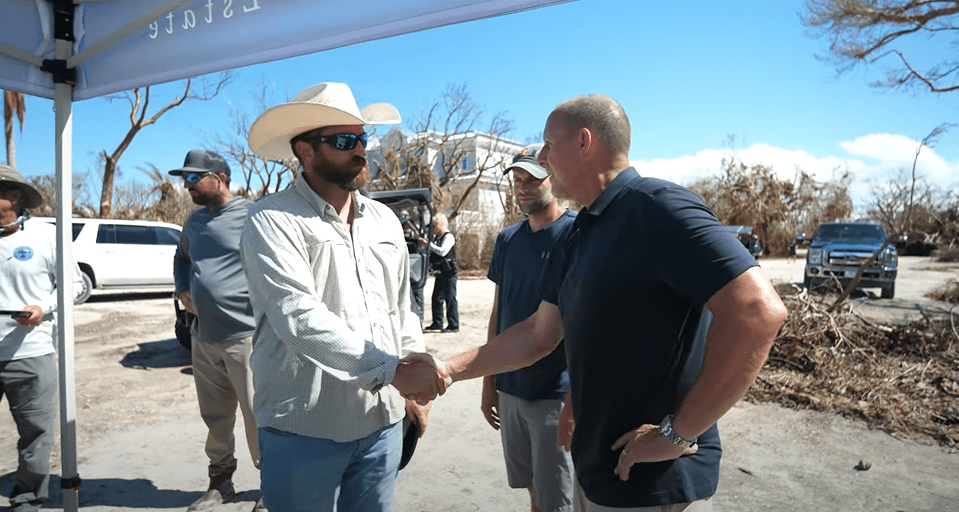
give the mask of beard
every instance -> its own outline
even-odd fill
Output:
[[[355,156],[345,164],[334,164],[327,160],[317,151],[317,157],[313,162],[312,171],[315,175],[323,180],[348,192],[352,192],[358,190],[363,184],[360,176],[367,163],[365,157]]]
[[[209,208],[215,201],[218,197],[218,194],[210,193],[204,194],[199,192],[194,189],[190,195],[193,202],[195,204]]]
[[[536,214],[546,209],[553,199],[553,194],[545,194],[528,203],[520,203],[519,206],[521,212],[526,215]]]

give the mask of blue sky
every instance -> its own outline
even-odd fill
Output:
[[[349,83],[360,106],[384,100],[399,108],[407,128],[413,127],[424,109],[437,100],[447,84],[465,84],[474,101],[492,113],[502,111],[516,123],[512,138],[525,143],[540,135],[547,115],[557,103],[581,93],[606,93],[622,103],[634,127],[630,159],[643,174],[687,184],[697,177],[718,173],[723,155],[733,150],[744,162],[771,164],[783,178],[793,178],[797,165],[826,181],[838,165],[848,168],[854,174],[853,194],[858,206],[868,199],[871,186],[887,182],[911,166],[919,140],[943,122],[959,123],[956,95],[879,90],[868,87],[887,62],[840,75],[815,56],[823,54],[829,41],[813,39],[799,22],[802,0],[653,2],[610,0],[580,0],[540,9],[424,31],[238,70],[236,82],[211,102],[184,104],[142,131],[120,160],[121,181],[145,179],[138,169],[152,163],[163,171],[180,166],[187,149],[206,146],[215,135],[230,135],[230,109],[259,113],[251,92],[263,81],[271,87],[274,104],[317,82],[334,81]],[[96,98],[74,103],[74,172],[95,171],[97,151],[115,148],[128,127],[126,103]],[[27,176],[54,172],[53,101],[29,96],[24,131],[17,136],[17,165]],[[959,188],[959,126],[946,133],[934,149],[923,149],[918,171],[945,189]],[[920,55],[936,55],[944,49],[932,42],[918,41],[906,47]],[[169,102],[181,84],[154,86],[154,102]],[[727,142],[730,135],[736,137],[732,150]]]

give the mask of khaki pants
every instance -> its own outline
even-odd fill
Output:
[[[260,468],[260,458],[255,417],[253,411],[253,379],[250,367],[250,357],[252,349],[252,336],[237,340],[215,343],[192,341],[193,370],[200,412],[203,420],[209,430],[205,450],[210,462],[210,477],[229,476],[236,469],[234,428],[236,420],[236,411],[238,404],[243,416],[247,443],[255,467]]]
[[[692,502],[660,506],[625,508],[613,508],[595,504],[589,501],[585,496],[577,480],[575,484],[574,495],[574,512],[712,512],[712,506],[709,498]]]

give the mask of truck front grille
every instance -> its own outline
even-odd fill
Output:
[[[872,254],[852,253],[847,253],[837,252],[835,253],[831,253],[828,258],[828,264],[839,266],[859,266],[869,258]]]

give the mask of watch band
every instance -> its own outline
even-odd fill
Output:
[[[695,442],[695,440],[688,440],[680,436],[673,428],[672,423],[674,416],[673,414],[669,414],[660,422],[659,429],[660,433],[668,440],[672,443],[685,449],[691,447]]]

